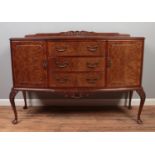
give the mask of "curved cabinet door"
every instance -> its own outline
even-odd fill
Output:
[[[108,47],[107,66],[107,87],[113,88],[118,87],[136,87],[141,85],[142,62],[143,56],[143,40],[131,40],[126,41],[108,41]]]
[[[45,42],[37,41],[13,41],[11,42],[12,54],[12,59],[13,75],[14,86],[16,87],[20,87],[29,88],[27,87],[39,88],[39,87],[43,88],[47,86],[47,63],[46,50],[46,46]]]

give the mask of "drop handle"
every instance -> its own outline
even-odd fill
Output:
[[[70,64],[67,62],[62,62],[62,63],[57,61],[55,62],[57,66],[57,67],[61,68],[65,68]]]
[[[98,46],[90,47],[92,46],[87,46],[87,49],[91,52],[96,52],[98,48]]]
[[[56,51],[59,52],[65,52],[67,49],[67,47],[56,47]]]
[[[87,62],[87,67],[90,68],[96,68],[97,67],[99,63],[98,62],[94,63],[91,63]]]

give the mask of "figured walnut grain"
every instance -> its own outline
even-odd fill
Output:
[[[143,42],[141,41],[110,41],[108,44],[108,59],[107,65],[108,65],[107,72],[107,86],[110,87],[127,87],[132,86],[132,87],[141,85],[140,84],[141,74],[142,58],[143,46]],[[110,60],[110,65],[109,63]]]
[[[15,87],[46,87],[47,85],[47,69],[46,71],[43,67],[43,62],[47,59],[46,56],[45,43],[43,42],[12,42],[12,53],[13,59],[12,57],[13,63],[14,82]]]

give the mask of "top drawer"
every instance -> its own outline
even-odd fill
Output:
[[[73,41],[62,41],[54,42],[50,41],[52,42],[48,42],[48,53],[49,57],[62,56],[104,56],[105,54],[106,46],[106,42],[104,41]]]

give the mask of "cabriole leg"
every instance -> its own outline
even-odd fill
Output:
[[[142,124],[143,123],[140,117],[141,115],[141,114],[144,104],[146,96],[144,91],[142,87],[141,89],[137,90],[138,96],[139,94],[141,101],[140,99],[140,104],[138,112],[137,121],[138,124]]]
[[[133,94],[133,91],[130,91],[129,94],[129,104],[128,109],[132,109],[131,102]]]
[[[14,113],[15,118],[12,122],[13,124],[17,124],[18,123],[18,119],[16,107],[15,102],[14,100],[16,95],[18,92],[18,91],[12,88],[12,89],[10,93],[10,97],[9,95],[11,105]]]
[[[24,100],[24,105],[23,109],[27,109],[28,108],[27,105],[26,95],[26,91],[22,91]]]

